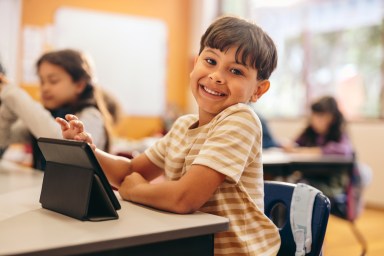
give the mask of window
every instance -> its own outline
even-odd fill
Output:
[[[337,98],[341,108],[348,119],[373,118],[384,117],[383,109],[384,95],[383,85],[384,77],[383,71],[384,29],[384,2],[380,0],[326,0],[318,1],[314,0],[300,1],[277,0],[265,1],[256,0],[240,1],[249,8],[239,8],[237,1],[226,0],[221,2],[222,13],[240,15],[255,20],[274,40],[277,46],[279,55],[279,62],[277,68],[271,77],[271,89],[255,106],[266,115],[272,117],[297,117],[305,114],[311,101],[320,96],[327,94],[333,95]],[[226,10],[241,10],[236,13],[231,13]]]

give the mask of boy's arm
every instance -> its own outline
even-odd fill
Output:
[[[119,188],[126,175],[128,175],[134,172],[139,172],[143,177],[149,181],[158,176],[164,171],[155,165],[143,154],[139,155],[135,159],[131,160],[127,158],[113,155],[96,148],[93,142],[91,135],[84,130],[84,125],[76,116],[68,114],[65,120],[61,118],[56,118],[57,123],[59,123],[61,127],[63,138],[88,142],[95,153],[96,157],[107,177],[109,181],[114,187]]]
[[[125,157],[113,155],[98,149],[96,149],[95,152],[96,157],[108,179],[111,184],[112,185],[117,188],[120,188],[121,184],[126,176],[134,172],[140,173],[146,181],[150,181],[163,173],[163,170],[152,163],[144,154],[140,154],[140,155],[131,160]]]
[[[203,206],[212,196],[217,189],[224,181],[226,176],[208,167],[201,165],[193,165],[183,177],[176,181],[167,181],[157,184],[150,184],[137,173],[133,173],[125,178],[119,190],[120,195],[126,200],[142,204],[159,209],[182,214],[194,212]]]

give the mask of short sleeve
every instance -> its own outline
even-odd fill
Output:
[[[185,142],[186,137],[190,126],[198,120],[196,115],[189,114],[180,117],[175,121],[170,130],[165,136],[161,138],[157,141],[149,148],[144,152],[146,156],[150,159],[150,161],[160,168],[165,169],[167,162],[175,167],[175,160],[180,161],[182,166],[185,159],[185,155],[181,155],[180,158],[172,153],[174,148],[180,149],[180,143]]]
[[[165,165],[165,157],[166,145],[167,137],[168,137],[170,133],[168,133],[163,137],[161,138],[157,141],[150,147],[144,151],[144,154],[149,158],[151,162],[160,168],[164,169]]]
[[[208,134],[207,139],[201,149],[199,154],[194,161],[193,164],[203,165],[211,168],[227,176],[230,181],[237,183],[246,167],[247,166],[256,159],[257,154],[260,154],[261,142],[261,133],[260,122],[256,115],[252,111],[247,108],[241,108],[220,117],[212,126]]]

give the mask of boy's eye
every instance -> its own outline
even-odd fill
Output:
[[[211,65],[216,65],[216,61],[210,58],[208,58],[207,57],[206,62]]]
[[[243,72],[238,69],[232,69],[230,70],[231,72],[232,73],[236,75],[243,75]]]
[[[57,84],[59,81],[59,79],[50,79],[48,82],[51,84]]]

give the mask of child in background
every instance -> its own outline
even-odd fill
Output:
[[[61,132],[60,127],[55,121],[55,117],[63,117],[69,113],[78,115],[83,121],[87,128],[92,134],[94,143],[101,149],[105,150],[109,150],[109,136],[112,124],[111,119],[111,114],[107,111],[107,107],[103,99],[103,95],[94,85],[90,65],[81,53],[74,50],[67,49],[49,52],[41,56],[36,65],[40,83],[41,103],[34,100],[23,90],[19,87],[5,83],[1,83],[0,100],[1,98],[0,113],[0,148],[4,149],[12,143],[31,143],[34,161],[33,166],[38,169],[43,169],[44,162],[41,153],[36,144],[36,138],[43,137],[61,138]],[[1,79],[6,79],[3,75]]]
[[[110,183],[117,188],[123,199],[167,211],[183,214],[199,211],[226,217],[230,220],[229,230],[215,235],[215,255],[276,255],[279,249],[280,241],[278,230],[264,213],[264,196],[261,140],[262,132],[260,121],[249,103],[257,101],[269,88],[270,84],[268,80],[277,63],[277,52],[273,41],[263,30],[253,23],[234,17],[223,17],[216,20],[207,30],[201,39],[199,55],[196,57],[194,67],[190,75],[190,86],[198,107],[198,115],[186,115],[178,118],[168,133],[144,152],[131,160],[106,153],[96,147],[88,132],[84,131],[84,124],[75,116],[67,114],[66,119],[56,119],[61,125],[64,138],[80,140],[90,143]],[[150,181],[163,174],[167,180],[151,185]]]
[[[331,201],[333,214],[353,220],[361,213],[363,205],[362,196],[363,187],[368,184],[371,174],[369,167],[356,161],[355,153],[353,145],[348,136],[346,130],[346,122],[343,115],[339,109],[336,99],[331,96],[324,96],[312,103],[308,125],[298,137],[295,141],[296,145],[284,146],[284,150],[288,152],[321,155],[340,155],[350,157],[355,163],[353,170],[351,175],[341,172],[330,177],[307,177],[303,178],[295,172],[290,178],[292,182],[305,182],[319,189],[328,196]],[[344,196],[345,190],[348,186],[349,193],[348,196]],[[352,205],[348,209],[346,205]]]
[[[343,115],[340,111],[336,100],[331,96],[324,96],[315,101],[311,106],[311,116],[310,114],[308,125],[298,137],[295,141],[296,144],[283,146],[284,150],[288,152],[301,153],[306,153],[324,155],[334,154],[348,156],[353,156],[354,152],[353,146],[346,132],[346,123]]]

